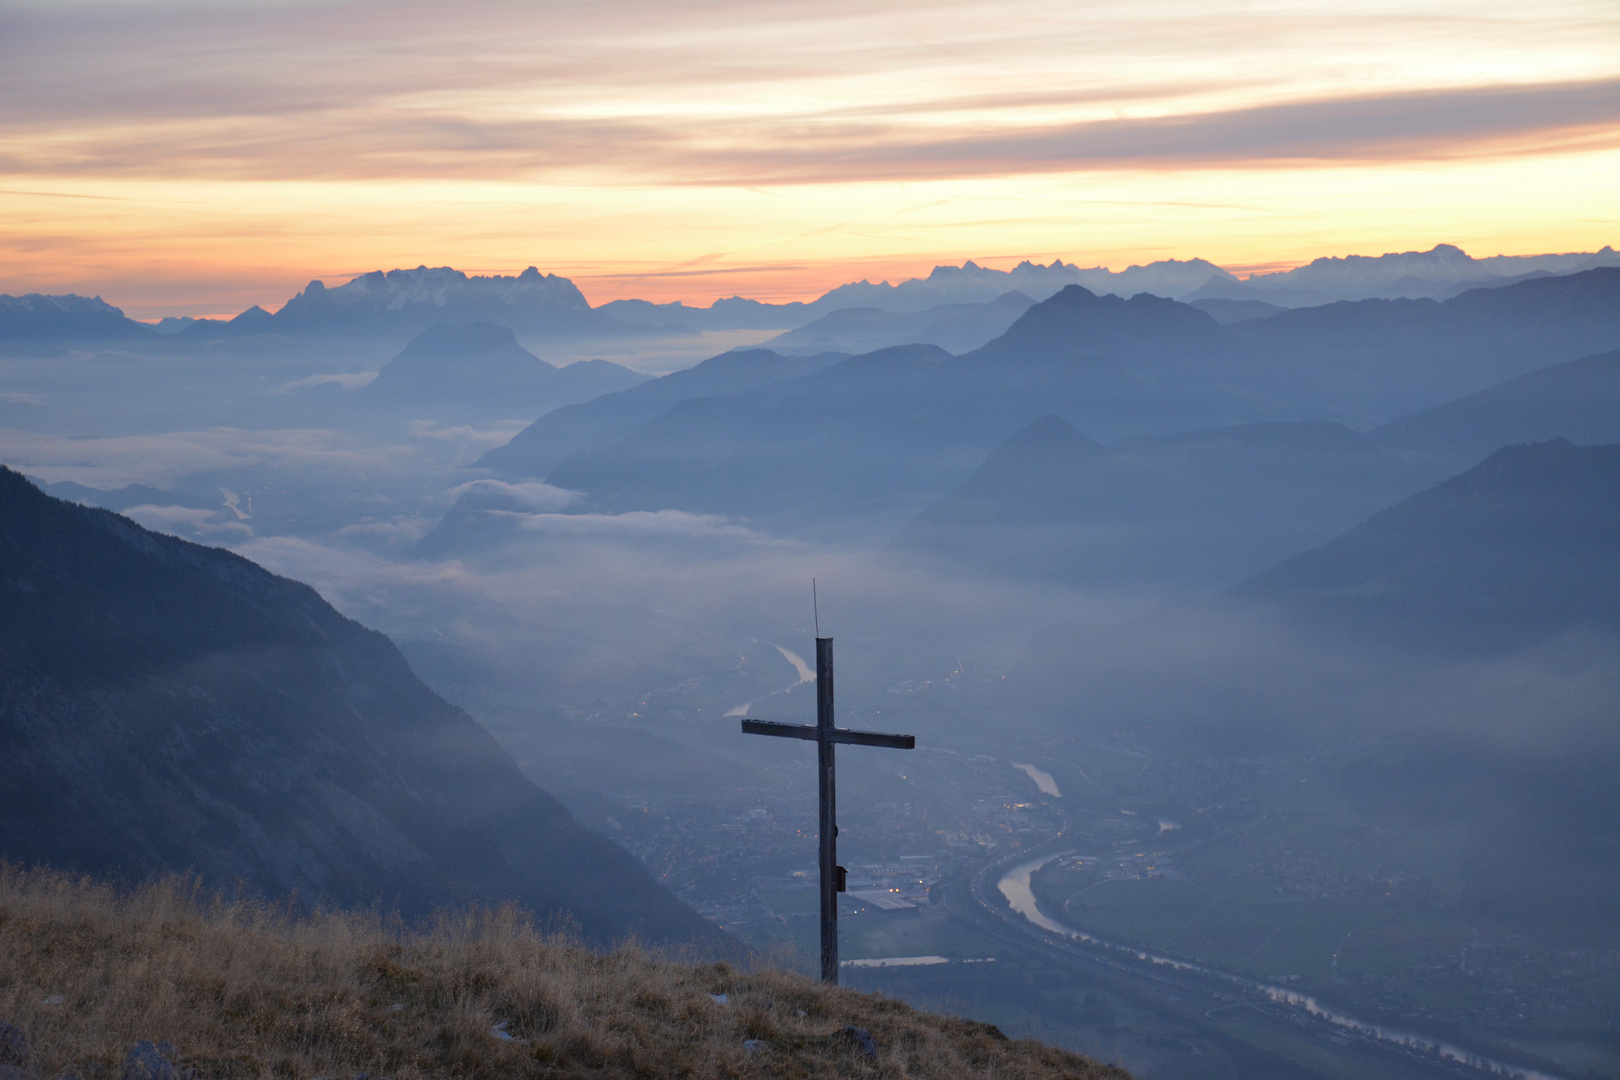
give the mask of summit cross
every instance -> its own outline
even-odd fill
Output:
[[[820,908],[821,920],[821,978],[824,983],[838,984],[839,974],[837,919],[837,893],[845,891],[847,871],[836,862],[836,834],[835,746],[840,743],[910,750],[915,748],[915,736],[874,733],[837,728],[834,723],[833,638],[816,637],[817,724],[799,725],[743,718],[740,725],[743,733],[815,741],[818,747]]]

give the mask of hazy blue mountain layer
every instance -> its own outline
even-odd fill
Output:
[[[1034,417],[1056,410],[1085,429],[1110,437],[1247,420],[1256,407],[1248,396],[1199,375],[1201,358],[1231,350],[1219,325],[1196,309],[1144,294],[1127,301],[1071,286],[1026,312],[1005,335],[981,349],[957,358],[933,346],[906,346],[858,356],[797,380],[744,393],[683,401],[610,447],[573,456],[548,475],[548,483],[588,493],[593,506],[614,510],[673,508],[746,517],[791,529],[898,528],[935,496],[963,481],[985,455]]]
[[[564,413],[541,422],[481,461],[507,475],[544,477],[553,485],[588,494],[588,507],[609,511],[677,509],[742,517],[787,530],[897,527],[933,499],[965,481],[988,453],[1038,416],[1055,413],[1089,436],[1107,442],[1254,423],[1347,417],[1365,423],[1382,421],[1620,340],[1620,269],[1602,269],[1466,294],[1451,301],[1365,301],[1287,312],[1224,327],[1195,307],[1143,293],[1127,300],[1071,286],[1027,310],[1005,333],[980,349],[955,358],[927,345],[887,349],[849,359],[800,378],[743,393],[682,394],[679,405],[592,445],[567,433]],[[1345,505],[1362,514],[1443,474],[1393,468],[1388,481],[1358,480],[1365,492]],[[1330,514],[1290,540],[1309,542],[1355,520]],[[650,403],[657,381],[634,392]]]
[[[791,381],[845,359],[841,353],[786,357],[768,349],[731,351],[641,385],[545,414],[502,446],[488,451],[477,463],[507,476],[542,477],[575,451],[591,451],[610,445],[676,403],[691,398],[730,394],[775,383]]]
[[[1265,318],[1288,309],[1277,305],[1258,300],[1218,299],[1199,299],[1186,301],[1189,305],[1207,313],[1223,326],[1253,318]]]
[[[1001,335],[1035,300],[1015,290],[985,304],[946,304],[916,312],[888,312],[873,308],[843,308],[770,340],[765,345],[780,352],[842,352],[852,354],[909,344],[933,344],[955,354],[970,351]]]
[[[1373,426],[1546,366],[1620,347],[1620,268],[1602,268],[1561,277],[1538,278],[1503,287],[1471,290],[1451,300],[1367,300],[1300,309],[1233,325],[1229,332],[1246,346],[1249,359],[1239,378],[1252,389],[1291,403],[1309,403],[1354,426]]]
[[[933,503],[896,539],[896,547],[984,574],[1041,578],[1098,585],[1148,582],[1203,586],[1234,583],[1307,546],[1329,539],[1378,509],[1439,479],[1446,471],[1437,464],[1390,452],[1343,426],[1327,422],[1264,423],[1127,441],[1105,448],[1084,437],[1056,415],[1040,418],[993,452],[965,483]]]
[[[688,305],[680,301],[658,303],[637,299],[614,300],[598,306],[597,310],[623,322],[658,328],[673,325],[699,330],[784,329],[801,325],[817,317],[808,304],[801,302],[775,304],[734,296],[716,300],[706,307]]]
[[[1242,585],[1237,596],[1265,602],[1318,625],[1366,635],[1391,646],[1523,647],[1579,628],[1620,633],[1620,445],[1581,447],[1559,438],[1549,442],[1505,447],[1471,470],[1383,511],[1330,543],[1295,556]]]
[[[52,499],[15,472],[0,470],[0,807],[0,855],[13,860],[136,877],[155,872],[194,870],[209,884],[346,904],[380,903],[421,914],[438,905],[515,900],[540,912],[566,911],[594,941],[634,932],[658,940],[719,940],[712,927],[662,889],[629,854],[578,825],[554,799],[528,781],[486,731],[419,682],[388,639],[339,615],[310,588],[269,573],[233,554],[146,531],[121,516]]]
[[[358,393],[362,400],[397,403],[499,401],[515,415],[544,411],[629,388],[646,381],[647,377],[624,367],[601,360],[577,362],[558,369],[520,346],[510,329],[489,323],[473,323],[462,326],[435,325],[419,334]]]
[[[1504,444],[1543,441],[1562,437],[1580,445],[1620,442],[1620,351],[1612,351],[1539,369],[1448,403],[1386,424],[1368,433],[1380,445],[1440,456],[1466,463],[1477,461]]]

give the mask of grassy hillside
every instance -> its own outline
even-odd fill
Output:
[[[324,912],[303,918],[256,902],[222,900],[171,877],[124,893],[87,879],[0,864],[0,1018],[25,1032],[30,1044],[29,1072],[48,1078],[72,1071],[89,1080],[116,1077],[137,1040],[171,1041],[175,1060],[195,1078],[372,1076],[408,1080],[424,1077],[874,1077],[1119,1078],[1128,1074],[1034,1042],[1007,1039],[988,1025],[925,1014],[890,999],[821,985],[785,972],[679,964],[628,946],[608,955],[589,951],[562,935],[541,934],[518,909],[449,913],[420,930],[374,914]],[[870,1060],[844,1027],[867,1028],[879,1050]]]

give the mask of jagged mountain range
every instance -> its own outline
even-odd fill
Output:
[[[161,871],[197,873],[211,887],[300,896],[305,903],[373,904],[421,916],[440,906],[517,901],[543,915],[566,914],[591,940],[605,942],[633,933],[652,940],[722,943],[720,933],[665,890],[628,853],[579,825],[555,799],[532,784],[484,729],[423,685],[390,640],[340,615],[307,586],[273,575],[239,556],[142,529],[124,517],[51,498],[12,470],[0,469],[0,850],[5,860],[137,878]]]
[[[1053,412],[1087,435],[1106,443],[1242,424],[1333,420],[1364,429],[1481,389],[1496,382],[1620,344],[1620,268],[1466,293],[1449,301],[1359,301],[1293,311],[1223,327],[1198,308],[1145,294],[1126,300],[1071,287],[1030,308],[999,339],[959,357],[927,345],[892,348],[837,361],[791,379],[771,380],[781,359],[746,353],[728,362],[733,373],[757,365],[757,381],[723,380],[704,390],[651,383],[630,393],[640,402],[665,401],[658,413],[622,412],[620,425],[572,427],[595,403],[543,418],[480,463],[509,477],[539,479],[586,495],[585,505],[606,511],[677,509],[741,517],[790,531],[827,525],[837,530],[864,516],[875,529],[898,528],[932,499],[964,481],[993,449],[1035,418]]]
[[[1471,288],[1511,284],[1537,276],[1560,276],[1601,267],[1620,265],[1620,254],[1607,245],[1596,253],[1580,253],[1474,258],[1452,244],[1440,244],[1429,250],[1392,253],[1376,256],[1321,257],[1291,270],[1254,274],[1239,283],[1234,279],[1212,279],[1194,292],[1178,298],[1193,300],[1211,298],[1264,301],[1287,307],[1313,306],[1340,300],[1383,299],[1447,299]]]
[[[977,265],[937,266],[925,277],[894,283],[861,281],[838,286],[812,302],[768,303],[733,296],[703,306],[618,299],[593,308],[572,280],[531,267],[516,276],[475,276],[447,267],[373,271],[331,289],[317,279],[273,313],[255,305],[230,320],[165,319],[161,328],[135,322],[101,300],[75,296],[0,296],[0,342],[95,341],[160,334],[182,342],[251,335],[326,336],[384,335],[403,339],[439,323],[494,322],[530,339],[613,339],[694,334],[706,330],[770,329],[793,330],[838,311],[857,308],[912,315],[945,306],[986,305],[1014,291],[1040,302],[1072,283],[1101,294],[1128,296],[1143,292],[1180,300],[1256,301],[1287,308],[1373,298],[1448,298],[1470,288],[1620,264],[1620,254],[1607,247],[1593,253],[1473,258],[1453,245],[1441,244],[1428,251],[1320,258],[1302,267],[1241,278],[1204,259],[1163,260],[1115,272],[1103,267],[1084,268],[1058,260],[1046,265],[1025,261],[1007,272]],[[863,345],[918,343],[891,339]]]

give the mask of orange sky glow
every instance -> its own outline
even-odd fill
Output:
[[[509,274],[531,265],[573,278],[594,303],[625,296],[704,303],[723,295],[805,300],[844,280],[915,277],[939,262],[1009,266],[1025,258],[1113,266],[1197,255],[1239,271],[1287,267],[1323,254],[1375,254],[1452,242],[1477,255],[1591,250],[1620,240],[1620,5],[1603,2],[1241,2],[1218,0],[794,3],[305,3],[253,0],[225,3],[53,0],[0,6],[0,291],[98,293],[135,316],[230,314],[256,303],[273,309],[315,277],[335,283],[367,270],[424,264]]]

